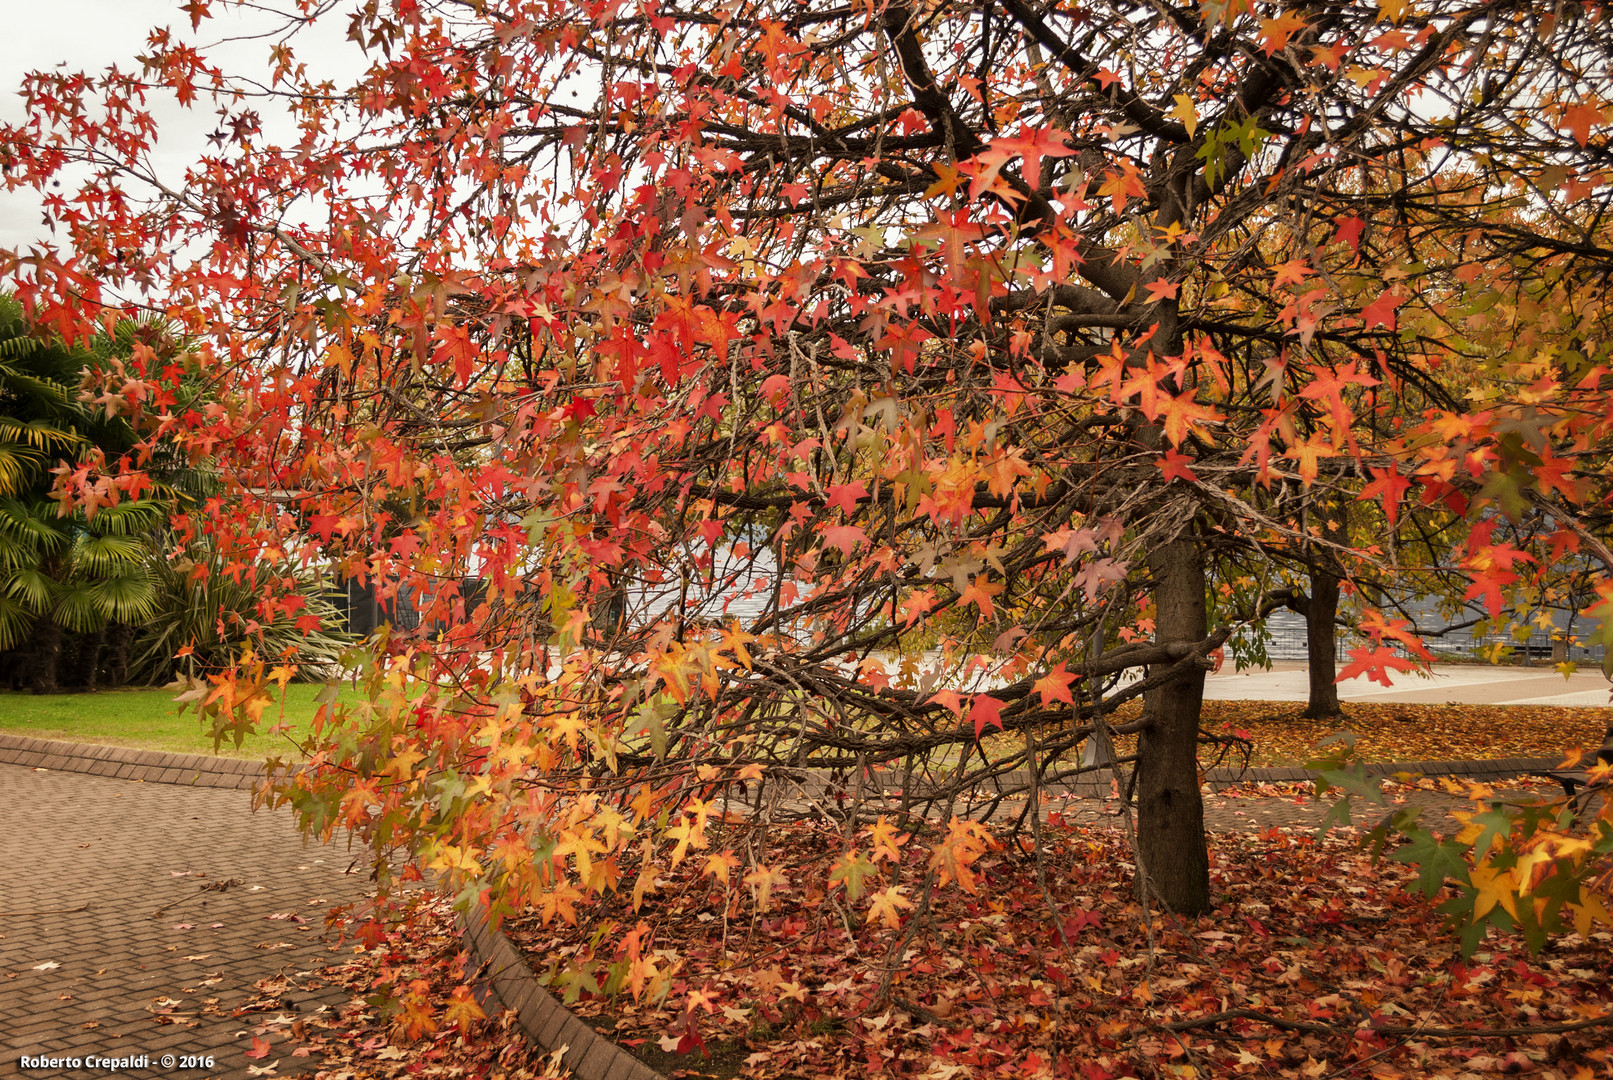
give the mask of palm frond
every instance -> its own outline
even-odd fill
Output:
[[[62,590],[61,584],[37,566],[21,567],[12,573],[6,583],[6,595],[15,599],[35,614],[43,614],[52,611]]]
[[[81,533],[74,540],[69,560],[75,572],[97,577],[121,575],[133,567],[141,566],[149,558],[149,549],[141,538],[130,536]]]
[[[98,602],[95,585],[87,582],[69,583],[62,587],[55,607],[51,614],[56,623],[66,630],[77,633],[89,632],[104,626],[107,620]]]
[[[41,452],[25,445],[8,442],[0,444],[0,494],[11,495],[20,494],[28,490],[42,472],[48,459]]]
[[[0,578],[9,571],[37,564],[39,553],[36,546],[28,542],[27,538],[14,536],[4,530],[0,530]]]
[[[127,501],[100,509],[91,523],[93,530],[98,533],[123,537],[149,533],[161,526],[168,516],[168,503],[154,499],[140,499]]]
[[[0,532],[28,544],[43,555],[55,554],[71,542],[72,535],[71,526],[55,513],[55,504],[45,500],[24,501],[11,497],[0,497]]]
[[[73,429],[45,419],[23,420],[8,416],[0,416],[0,440],[24,445],[32,449],[45,451],[55,447],[65,449],[76,449],[88,444],[83,435]]]
[[[92,587],[97,605],[102,615],[108,620],[133,624],[144,623],[157,612],[160,597],[156,579],[147,566],[143,565],[128,573],[99,581]]]
[[[36,615],[24,605],[12,597],[0,594],[0,651],[13,649],[29,640],[36,620]]]

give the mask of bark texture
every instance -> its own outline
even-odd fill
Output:
[[[1311,589],[1306,613],[1307,637],[1308,702],[1304,717],[1320,719],[1343,715],[1336,683],[1336,621],[1342,581],[1338,559],[1329,548],[1313,548],[1311,563]],[[1323,507],[1323,537],[1339,544],[1347,539],[1346,506],[1341,504]]]
[[[1139,881],[1145,872],[1153,895],[1174,913],[1196,915],[1209,910],[1208,862],[1196,750],[1205,673],[1196,670],[1192,675],[1146,696],[1146,710],[1154,722],[1140,735],[1137,793]],[[1156,640],[1161,643],[1202,641],[1207,632],[1205,571],[1199,547],[1192,535],[1183,535],[1153,550],[1148,565],[1155,582]]]

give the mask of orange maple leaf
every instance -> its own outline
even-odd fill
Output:
[[[972,580],[970,584],[959,597],[959,606],[974,604],[980,612],[982,618],[991,618],[994,614],[993,597],[1001,593],[1005,586],[999,582],[988,582],[983,575]]]
[[[1306,27],[1308,23],[1302,16],[1292,11],[1286,11],[1277,18],[1260,20],[1261,41],[1264,53],[1269,57],[1286,46],[1292,36]]]
[[[1032,690],[1040,695],[1043,708],[1050,708],[1055,700],[1073,705],[1073,699],[1069,688],[1080,676],[1067,671],[1065,662],[1061,662],[1044,676],[1033,683]]]

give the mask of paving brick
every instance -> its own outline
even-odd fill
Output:
[[[616,1046],[596,1033],[592,1045],[587,1048],[576,1068],[577,1075],[583,1080],[604,1080],[608,1069],[620,1052]]]
[[[544,1030],[558,1017],[563,1021],[566,1011],[553,997],[529,982],[529,997],[534,1018],[534,1030]]]
[[[28,976],[0,987],[0,1076],[7,1076],[22,1048],[48,1048],[65,1056],[92,1052],[135,1053],[154,1048],[234,1047],[240,1019],[198,1016],[198,1027],[157,1026],[145,1007],[160,996],[183,1001],[182,1011],[196,1014],[205,996],[239,1004],[255,982],[288,966],[309,967],[330,957],[316,934],[286,930],[262,919],[273,911],[302,910],[310,897],[323,896],[333,905],[361,898],[363,875],[344,876],[346,858],[317,863],[322,851],[304,847],[288,813],[250,813],[250,799],[235,790],[138,783],[79,773],[0,765],[0,865],[30,867],[29,875],[0,874],[0,910],[70,909],[88,902],[88,911],[11,921],[0,941],[0,969]],[[113,760],[111,752],[70,755],[56,750],[50,760],[84,769]],[[231,877],[264,888],[198,896],[201,883]],[[246,1075],[237,1051],[213,1073],[185,1073],[186,1080]],[[161,779],[150,760],[123,749],[118,767]],[[269,952],[254,948],[262,940],[289,941],[294,948]],[[202,871],[206,879],[169,877],[171,871]],[[47,959],[63,965],[45,973],[30,970]],[[29,1017],[19,1022],[13,1009],[26,1000]],[[202,989],[198,983],[215,972],[220,984]],[[200,964],[181,961],[190,954],[209,954]],[[177,902],[158,920],[151,919],[154,910]],[[45,1080],[49,1071],[30,1072],[27,1080]],[[286,1062],[278,1075],[290,1077],[298,1073]],[[190,932],[171,929],[182,922],[196,925]]]
[[[564,1028],[567,1021],[575,1019],[561,1008],[552,1008],[549,1014],[540,1025],[536,1025],[528,1033],[540,1046],[547,1050],[552,1050],[561,1045]]]

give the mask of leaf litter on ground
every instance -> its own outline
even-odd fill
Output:
[[[873,904],[849,902],[843,886],[813,890],[810,876],[774,887],[774,909],[763,915],[737,890],[716,890],[687,863],[660,881],[642,913],[580,910],[577,927],[520,917],[505,924],[537,970],[563,975],[587,957],[599,919],[652,920],[654,946],[674,968],[669,994],[657,1003],[578,992],[571,1008],[670,1076],[907,1076],[940,1080],[1004,1074],[1104,1080],[1121,1077],[1293,1076],[1476,1077],[1502,1074],[1571,1080],[1613,1075],[1607,1025],[1486,1039],[1481,1029],[1562,1029],[1613,1014],[1613,935],[1567,936],[1538,958],[1497,937],[1467,965],[1431,905],[1404,889],[1415,873],[1394,863],[1370,864],[1345,831],[1320,841],[1278,828],[1215,836],[1211,854],[1217,910],[1201,920],[1145,919],[1126,884],[1133,865],[1114,828],[1047,826],[1043,855],[1058,862],[1044,899],[1023,848],[984,859],[981,895],[938,891],[930,922],[896,961],[890,992],[873,1008],[893,935]],[[301,1019],[296,1057],[316,1057],[324,1080],[428,1076],[546,1077],[567,1075],[554,1056],[526,1046],[511,1013],[476,1018],[465,1009],[467,973],[445,900],[420,903],[399,924],[368,923],[351,960],[299,975],[304,984],[347,986],[355,995],[344,1007]],[[1607,710],[1520,706],[1348,704],[1346,721],[1303,719],[1301,703],[1206,701],[1204,729],[1240,734],[1254,745],[1251,765],[1297,764],[1313,755],[1315,742],[1348,724],[1362,759],[1380,761],[1553,756],[1601,741]],[[841,834],[797,826],[773,853],[799,861],[834,857]],[[1219,791],[1218,797],[1267,804],[1309,802],[1311,784],[1253,783]],[[1387,784],[1391,798],[1438,784]]]
[[[1215,834],[1210,851],[1214,911],[1203,918],[1147,917],[1130,892],[1132,857],[1118,829],[1047,824],[1042,831],[1042,885],[1026,838],[978,860],[976,893],[938,888],[928,920],[915,931],[907,906],[878,905],[889,863],[870,876],[859,900],[821,874],[804,873],[775,883],[766,911],[736,878],[724,887],[690,861],[661,875],[637,914],[618,901],[578,908],[576,925],[524,915],[504,927],[577,1012],[670,1076],[971,1078],[1002,1075],[1108,1080],[1129,1077],[1474,1077],[1509,1074],[1576,1080],[1613,1075],[1613,937],[1604,929],[1560,938],[1540,957],[1494,934],[1466,964],[1433,905],[1408,890],[1415,871],[1388,861],[1372,863],[1349,830],[1320,839],[1277,828]],[[640,948],[659,959],[671,978],[661,999],[594,994],[586,978],[595,946],[607,921],[649,927]],[[795,825],[766,834],[726,835],[712,846],[758,845],[768,865],[826,863],[844,848],[839,829]]]
[[[1570,749],[1598,747],[1613,716],[1608,707],[1502,706],[1462,704],[1344,703],[1344,716],[1316,720],[1303,717],[1304,703],[1233,700],[1205,700],[1200,727],[1211,734],[1242,734],[1252,745],[1251,766],[1297,766],[1314,757],[1317,743],[1345,727],[1355,733],[1358,758],[1370,762],[1420,762],[1506,758],[1551,758],[1561,761]],[[1140,715],[1140,706],[1132,705],[1117,710],[1113,722],[1123,723]],[[1206,744],[1199,753],[1203,764],[1212,764],[1216,748]],[[1242,760],[1234,751],[1223,764],[1238,765]]]
[[[514,1013],[480,1005],[471,989],[475,973],[469,971],[451,904],[442,897],[418,894],[404,910],[361,920],[340,912],[330,920],[331,937],[343,936],[346,960],[261,981],[255,986],[258,996],[238,1013],[280,1013],[257,1021],[249,1057],[278,1056],[281,1072],[310,1075],[316,1080],[394,1080],[405,1077],[438,1078],[481,1077],[490,1080],[551,1080],[572,1075],[555,1053],[542,1052],[525,1041]],[[318,993],[331,986],[343,987],[351,994],[341,1006],[300,1013],[286,999],[291,993]]]

